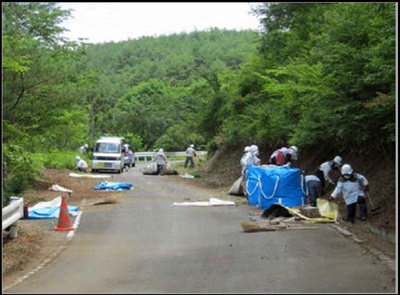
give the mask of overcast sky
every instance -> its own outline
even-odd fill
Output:
[[[87,38],[87,42],[96,43],[136,39],[145,36],[158,36],[179,33],[205,30],[216,27],[222,29],[233,29],[237,30],[250,29],[259,30],[259,22],[258,18],[250,13],[252,7],[261,3],[257,2],[221,2],[217,3],[209,2],[188,2],[184,3],[168,2],[116,3],[94,3],[77,2],[73,3],[59,3],[63,9],[73,9],[71,18],[61,25],[70,31],[63,35],[75,41],[79,38]]]

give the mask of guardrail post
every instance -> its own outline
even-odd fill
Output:
[[[10,238],[10,239],[14,239],[18,236],[17,231],[17,224],[12,224],[9,229],[9,234],[8,234]]]
[[[10,196],[10,201],[9,205],[8,205],[2,209],[2,229],[8,231],[9,236],[13,239],[17,237],[17,221],[23,217],[23,198],[12,196],[11,198]]]

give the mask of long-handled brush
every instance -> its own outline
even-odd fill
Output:
[[[371,206],[371,212],[375,212],[380,209],[380,206],[375,206],[369,192],[365,192],[365,196],[366,198],[369,202]]]
[[[274,231],[288,229],[318,229],[318,227],[309,226],[305,226],[297,224],[287,224],[279,222],[275,222],[255,221],[240,221],[241,226],[245,233],[246,232],[250,232],[269,231]]]

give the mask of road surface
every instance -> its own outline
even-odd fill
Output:
[[[221,198],[221,191],[199,188],[191,184],[191,179],[184,179],[178,175],[155,176],[142,174],[143,162],[138,162],[135,168],[113,177],[112,181],[127,182],[133,184],[133,189],[122,193],[118,203],[83,208],[78,227],[62,252],[53,261],[2,293],[30,293],[41,294],[80,293],[234,293],[395,293],[396,273],[382,261],[359,244],[343,235],[329,224],[317,224],[318,229],[246,233],[241,228],[240,221],[260,217],[262,210],[247,205],[198,207],[194,206],[174,206],[173,203],[207,201],[211,198]]]

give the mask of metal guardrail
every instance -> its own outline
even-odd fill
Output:
[[[155,156],[157,152],[135,152],[135,160],[140,161],[141,157],[144,161],[147,161],[147,158],[151,158]],[[163,153],[167,156],[165,157],[178,156],[185,156],[186,154],[185,150],[180,152],[165,152]],[[196,155],[198,156],[207,155],[207,151],[196,151]]]
[[[10,204],[3,208],[2,211],[2,230],[4,230],[10,227],[11,227],[10,232],[10,234],[11,238],[15,238],[17,236],[16,223],[18,220],[24,217],[24,202],[23,198],[15,197],[11,197],[10,200]]]

